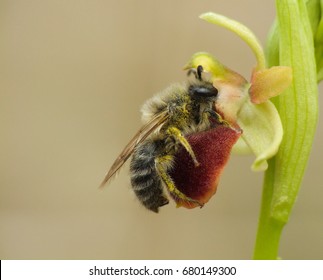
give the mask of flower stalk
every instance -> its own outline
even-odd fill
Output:
[[[277,21],[271,34],[267,47],[268,62],[270,66],[278,64],[289,66],[293,68],[293,82],[291,87],[273,100],[280,115],[284,131],[284,136],[278,152],[274,158],[269,161],[269,166],[264,179],[262,203],[255,249],[254,254],[254,259],[277,259],[281,234],[285,224],[287,223],[298,193],[308,161],[316,128],[318,116],[318,97],[315,53],[313,39],[312,26],[304,0],[276,0],[277,14]]]

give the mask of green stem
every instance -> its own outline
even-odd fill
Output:
[[[270,218],[272,197],[273,197],[273,190],[275,167],[275,161],[270,159],[269,163],[269,167],[266,172],[264,181],[262,198],[260,218],[259,219],[258,229],[255,248],[254,255],[254,259],[276,259],[278,255],[279,244],[281,233],[283,229],[284,223],[281,223]]]
[[[318,115],[318,106],[316,76],[316,70],[312,32],[307,13],[305,3],[301,0],[276,0],[278,21],[279,43],[279,64],[293,67],[293,85],[274,101],[281,118],[284,130],[284,137],[277,155],[270,161],[269,168],[265,173],[261,210],[254,254],[254,259],[277,259],[279,247],[279,242],[283,227],[287,223],[297,196],[307,164],[313,141]],[[269,48],[277,46],[278,40],[269,41]],[[272,54],[269,58],[269,64],[275,63],[276,57]]]

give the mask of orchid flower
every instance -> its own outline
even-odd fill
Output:
[[[220,15],[212,13],[201,14],[201,18],[206,20],[212,23],[221,25],[228,28],[245,40],[252,49],[256,55],[258,65],[252,70],[250,83],[239,74],[221,64],[216,58],[209,54],[205,53],[198,53],[193,56],[185,68],[193,68],[202,65],[206,71],[211,73],[214,86],[218,89],[219,93],[216,108],[223,118],[233,126],[241,128],[243,132],[241,138],[234,148],[234,152],[241,153],[255,153],[256,159],[251,167],[255,171],[264,171],[268,168],[267,160],[276,154],[282,139],[283,133],[281,121],[278,113],[275,107],[269,99],[280,94],[291,84],[292,78],[292,71],[290,67],[282,66],[277,66],[269,68],[265,68],[266,64],[263,51],[257,39],[248,28],[237,22]]]
[[[252,166],[254,171],[262,171],[268,168],[267,160],[276,154],[282,140],[283,132],[281,121],[275,106],[268,100],[284,91],[291,84],[292,76],[290,67],[278,66],[267,69],[263,51],[258,41],[251,31],[241,24],[223,16],[212,13],[206,13],[200,17],[212,23],[220,24],[232,30],[248,43],[256,55],[258,64],[252,71],[250,83],[240,75],[222,64],[211,54],[201,52],[194,54],[184,69],[194,69],[201,65],[206,73],[210,74],[210,80],[218,91],[218,95],[214,110],[219,114],[226,125],[218,127],[209,131],[189,136],[188,139],[201,165],[197,169],[184,151],[180,152],[171,175],[177,187],[188,196],[197,200],[201,204],[206,203],[216,191],[221,173],[229,158],[231,150],[234,144],[234,151],[241,153],[251,152],[255,154],[256,158]],[[178,200],[176,205],[192,208],[199,206]]]
[[[253,152],[256,158],[252,166],[253,171],[266,171],[264,181],[260,215],[254,255],[254,259],[277,259],[281,233],[288,220],[297,196],[307,164],[316,128],[318,116],[318,101],[317,82],[323,80],[323,0],[276,0],[277,18],[270,33],[267,48],[267,62],[262,48],[253,33],[242,24],[217,14],[209,13],[201,15],[202,19],[224,27],[236,33],[250,46],[256,57],[257,64],[252,71],[250,81],[220,63],[213,55],[206,53],[195,53],[185,68],[189,69],[202,65],[205,71],[210,73],[212,82],[219,92],[215,108],[223,120],[223,125],[187,138],[196,152],[198,160],[204,158],[203,164],[198,169],[189,163],[190,159],[185,157],[184,152],[179,152],[173,169],[174,181],[182,192],[202,203],[206,203],[216,190],[220,175],[230,155],[231,149],[240,152]],[[192,208],[196,206],[177,201],[178,206]]]

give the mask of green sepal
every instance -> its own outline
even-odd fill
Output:
[[[205,20],[211,23],[216,25],[221,26],[233,32],[239,36],[243,40],[247,43],[253,52],[257,60],[257,64],[256,69],[262,69],[266,67],[266,62],[264,52],[262,47],[259,41],[252,31],[247,27],[241,23],[229,18],[222,15],[211,12],[208,12],[201,15],[200,14],[200,18]]]

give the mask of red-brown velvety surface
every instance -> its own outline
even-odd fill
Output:
[[[221,173],[230,156],[231,149],[242,133],[225,126],[219,126],[213,129],[188,136],[187,138],[195,154],[200,165],[196,167],[191,157],[184,148],[181,148],[176,156],[174,167],[170,174],[177,188],[187,196],[198,201],[203,204],[207,202],[215,194]],[[178,205],[188,208],[194,208],[198,206],[197,204],[189,203],[182,201],[177,201]]]

